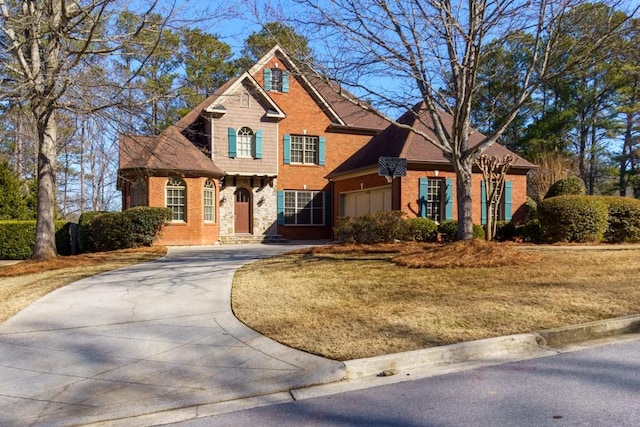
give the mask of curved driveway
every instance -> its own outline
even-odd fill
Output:
[[[157,420],[161,420],[160,412],[182,408],[186,411],[196,411],[202,405],[217,404],[254,396],[264,396],[310,385],[338,380],[344,376],[344,365],[283,346],[262,336],[240,323],[230,310],[230,292],[234,272],[242,265],[256,259],[279,254],[296,247],[292,245],[240,245],[219,247],[171,248],[168,255],[158,260],[105,273],[73,283],[46,296],[0,326],[0,425],[75,425],[110,420],[127,418],[156,413]]]

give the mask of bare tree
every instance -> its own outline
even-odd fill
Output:
[[[576,40],[573,45],[557,44],[564,22],[571,14],[572,8],[585,2],[581,0],[532,0],[525,2],[506,0],[472,0],[461,2],[446,0],[327,0],[322,2],[299,0],[312,11],[311,18],[297,21],[304,28],[327,42],[325,52],[314,55],[320,61],[314,65],[324,78],[339,83],[338,90],[345,98],[349,97],[343,87],[389,112],[408,111],[419,100],[428,114],[426,118],[416,114],[417,126],[397,125],[409,129],[440,149],[449,160],[457,176],[458,238],[472,239],[472,168],[475,161],[488,147],[497,142],[542,82],[549,81],[576,67],[585,66],[605,41],[619,31],[623,23],[612,15],[601,30]],[[480,84],[477,77],[487,44],[507,40],[514,45],[520,44],[529,52],[522,72],[513,74],[518,81],[504,86],[518,89],[518,94],[510,94],[513,104],[496,127],[476,145],[470,145],[468,137],[475,132],[471,125],[471,108]],[[420,125],[426,126],[431,132],[419,132]],[[368,104],[350,99],[366,109]]]
[[[118,0],[0,0],[0,102],[17,102],[29,109],[37,130],[37,166],[38,198],[36,236],[33,259],[48,259],[56,256],[54,228],[54,216],[57,158],[60,147],[58,139],[59,130],[57,118],[61,111],[88,115],[122,106],[125,110],[131,102],[125,89],[135,76],[135,71],[129,81],[120,82],[108,76],[107,57],[123,51],[123,47],[148,26],[151,16],[157,38],[173,17],[172,3],[163,11],[161,1],[152,0],[145,6],[144,1],[129,3]],[[135,7],[139,21],[125,32],[115,24],[119,16],[127,11],[127,7]],[[144,65],[146,58],[136,58],[138,70]],[[187,25],[188,20],[182,20],[180,26]],[[166,17],[159,23],[157,16]],[[92,94],[88,98],[82,94]]]
[[[497,220],[499,216],[500,203],[503,193],[506,174],[515,161],[515,157],[510,155],[499,156],[493,155],[492,156],[483,154],[476,159],[475,163],[483,174],[486,211],[486,240],[491,241],[495,236],[497,229]]]
[[[556,152],[552,153],[544,153],[535,157],[534,161],[539,167],[532,171],[528,177],[528,191],[530,196],[537,202],[542,201],[552,185],[556,182],[567,177],[578,175],[578,170],[576,160],[569,156]]]

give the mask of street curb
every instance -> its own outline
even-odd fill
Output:
[[[541,347],[550,347],[555,348],[586,341],[605,338],[613,336],[640,332],[640,315],[634,315],[617,318],[591,322],[583,324],[563,327],[535,332],[541,339],[540,343]]]
[[[518,353],[531,353],[543,350],[547,350],[586,341],[600,339],[613,336],[640,332],[640,315],[591,322],[584,324],[557,328],[529,333],[492,338],[444,346],[367,358],[344,361],[347,381],[371,376],[394,375],[399,369],[403,370],[421,368],[429,368],[457,363],[500,359]]]

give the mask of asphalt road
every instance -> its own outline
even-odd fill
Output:
[[[311,399],[235,412],[173,424],[182,427],[222,426],[431,426],[640,426],[640,339],[580,351],[423,379]]]

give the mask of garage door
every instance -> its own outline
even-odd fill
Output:
[[[382,210],[391,210],[391,188],[383,188],[381,189],[377,189],[344,194],[341,195],[341,216],[349,216],[353,217],[360,216],[366,213],[370,213]]]

